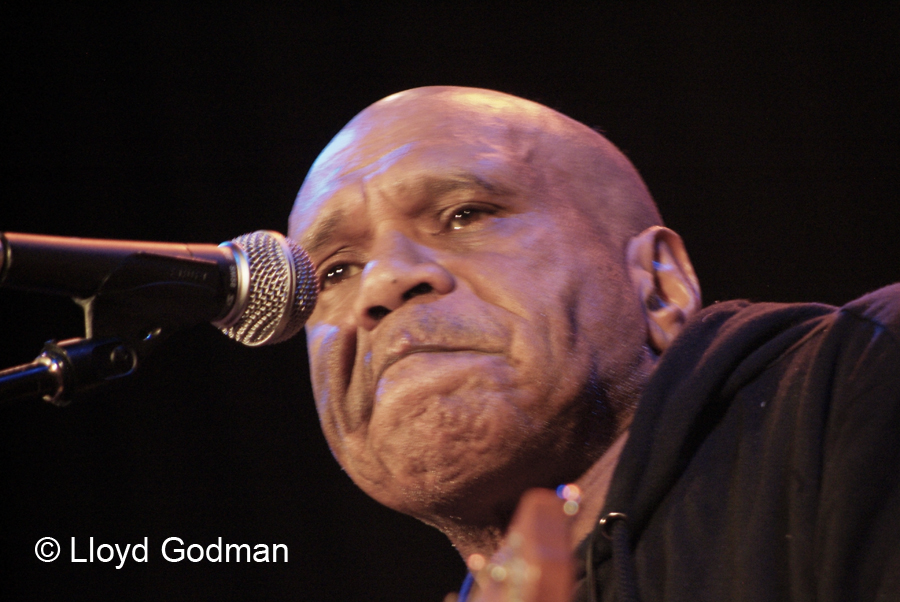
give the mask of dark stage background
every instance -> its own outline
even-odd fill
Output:
[[[817,11],[781,8],[758,12],[717,7],[656,9],[615,4],[599,8],[489,9],[442,4],[440,8],[366,9],[338,1],[325,8],[227,7],[72,8],[61,4],[2,10],[2,137],[4,164],[0,197],[0,230],[91,237],[216,243],[255,229],[284,230],[292,201],[316,153],[359,109],[387,94],[423,84],[486,86],[540,101],[603,131],[628,154],[644,175],[670,226],[683,233],[703,284],[705,303],[729,298],[840,303],[898,279],[900,271],[898,8]],[[0,408],[0,486],[2,490],[0,600],[441,600],[463,577],[463,564],[440,533],[370,502],[341,472],[320,434],[309,389],[303,338],[260,350],[243,349],[206,325],[174,336],[132,380],[63,410],[33,400]],[[0,358],[3,368],[32,360],[45,340],[82,335],[80,310],[69,300],[0,290]],[[284,543],[291,550],[288,564],[167,563],[158,548],[171,535],[192,543]],[[72,564],[68,559],[68,541],[133,544],[147,537],[151,548],[147,564]],[[52,564],[37,561],[33,545],[45,535],[63,542],[63,556]]]

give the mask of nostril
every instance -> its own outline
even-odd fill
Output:
[[[403,300],[406,301],[416,296],[426,294],[432,291],[433,287],[429,284],[423,282],[405,292],[403,295]]]
[[[379,321],[391,312],[389,309],[383,306],[377,306],[370,308],[367,312],[369,317],[375,321]]]

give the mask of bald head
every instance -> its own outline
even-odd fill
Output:
[[[622,252],[629,239],[650,226],[663,224],[658,211],[638,172],[623,153],[596,131],[544,105],[496,91],[459,87],[434,86],[413,89],[391,95],[366,108],[345,126],[326,147],[313,165],[301,190],[290,223],[291,231],[303,220],[299,214],[311,198],[318,196],[352,165],[354,169],[363,168],[390,153],[400,154],[408,142],[435,139],[465,141],[473,145],[502,141],[502,148],[492,146],[523,166],[521,184],[554,191],[551,200],[571,202],[595,225],[601,238],[611,247]]]

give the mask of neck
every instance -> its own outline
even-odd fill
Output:
[[[624,430],[602,456],[574,483],[581,489],[581,500],[578,511],[571,525],[572,549],[574,550],[579,544],[595,528],[600,512],[603,508],[615,469],[622,451],[627,440],[629,432]]]
[[[615,468],[628,437],[628,432],[626,428],[617,437],[598,460],[575,482],[581,492],[581,498],[579,510],[570,523],[571,549],[574,551],[582,540],[593,530],[600,512],[603,508]],[[464,560],[476,553],[489,558],[504,544],[504,529],[498,526],[480,527],[457,524],[434,525],[446,534],[460,553]],[[507,524],[512,515],[512,508],[509,513],[496,524]]]

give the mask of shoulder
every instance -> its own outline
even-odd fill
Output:
[[[870,323],[877,329],[882,329],[892,338],[894,342],[900,344],[900,282],[872,292],[842,307],[840,311],[845,314]]]
[[[888,404],[896,407],[889,412],[895,417],[880,416],[875,420],[893,423],[895,428],[900,428],[900,332],[900,282],[872,292],[840,308],[826,338],[833,353],[829,361],[832,375],[833,407],[834,421],[840,429],[840,423],[853,424],[846,416],[860,410],[871,415],[875,403],[885,408]],[[864,415],[867,422],[875,416]]]

